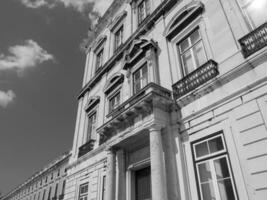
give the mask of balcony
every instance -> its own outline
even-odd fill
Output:
[[[86,154],[92,150],[93,150],[94,145],[95,141],[96,140],[92,140],[92,139],[90,140],[86,143],[80,147],[79,148],[78,158]]]
[[[160,86],[154,83],[150,83],[144,87],[144,88],[120,105],[107,116],[111,119],[96,130],[100,135],[100,144],[104,143],[112,137],[120,132],[121,132],[134,125],[136,119],[139,117],[143,119],[147,116],[151,115],[156,107],[161,109],[165,109],[169,111],[169,107],[173,102],[171,95],[171,91]]]
[[[64,199],[64,194],[59,195],[59,198],[57,199],[62,200]]]
[[[195,89],[206,82],[217,76],[219,73],[216,61],[210,60],[180,80],[172,86],[174,93],[174,97],[176,100],[182,96],[186,94]]]
[[[240,45],[241,45],[243,56],[246,58],[259,50],[267,46],[267,22],[266,22],[253,31],[248,34],[240,39],[239,40]]]
[[[57,200],[57,197],[52,197],[52,200]]]

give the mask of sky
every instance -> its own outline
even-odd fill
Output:
[[[71,149],[75,125],[77,106],[77,95],[81,88],[86,55],[81,51],[80,44],[87,35],[88,30],[97,22],[97,18],[102,15],[113,0],[0,0],[0,191],[5,194],[20,184],[59,155]]]

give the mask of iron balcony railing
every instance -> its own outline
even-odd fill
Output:
[[[267,46],[267,22],[266,22],[251,32],[240,39],[239,40],[240,45],[241,45],[243,56],[246,58],[259,50]]]
[[[78,158],[86,154],[92,150],[93,150],[94,145],[95,141],[96,140],[89,140],[89,141],[80,147],[79,146]]]
[[[60,194],[62,195],[59,195],[59,200],[63,200],[64,198],[64,194]]]
[[[174,93],[174,98],[177,99],[193,90],[211,79],[217,76],[219,73],[216,61],[210,60],[204,64],[180,80],[172,86]]]

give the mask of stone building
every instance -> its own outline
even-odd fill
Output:
[[[13,190],[7,194],[3,196],[2,200],[63,200],[64,198],[65,187],[66,183],[67,167],[70,156],[70,153],[65,153],[56,159],[48,165],[28,179],[23,183]]]
[[[93,40],[89,42],[86,51],[86,62],[82,89],[79,95],[76,125],[72,152],[68,169],[65,200],[215,200],[266,200],[267,192],[267,64],[267,11],[267,2],[262,0],[115,0],[91,34]]]

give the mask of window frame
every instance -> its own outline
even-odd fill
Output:
[[[88,200],[89,192],[89,182],[86,182],[79,185],[79,187],[78,200]],[[85,186],[87,186],[87,191],[85,193],[81,194],[81,190],[83,186],[84,187]],[[87,197],[86,198],[86,199],[83,198]]]
[[[176,43],[178,55],[180,63],[180,65],[183,77],[184,77],[191,73],[197,69],[208,61],[208,57],[207,54],[201,33],[199,26],[197,26],[192,30],[188,32],[188,34],[181,39]],[[194,50],[194,48],[199,44],[200,44],[204,53],[205,58],[204,59],[205,61],[198,66],[197,63],[196,53]],[[186,69],[183,58],[182,57],[188,52],[190,52],[190,55],[192,59],[192,62],[193,66],[190,66],[194,69],[190,72],[185,72],[189,70],[187,69]],[[190,36],[191,36],[197,31],[199,35],[199,36],[198,40],[194,43],[192,43],[192,40]],[[189,45],[183,52],[181,49],[181,44],[186,40],[187,40]]]
[[[137,68],[132,72],[132,91],[133,95],[137,94],[140,91],[147,85],[149,84],[149,65],[147,61],[144,62]],[[139,72],[141,72],[139,80],[140,80],[140,89],[138,90],[136,90],[136,86],[135,75]],[[147,70],[146,77],[146,84],[143,84],[143,80],[144,78],[142,69],[144,68],[145,67],[147,68],[146,72]]]
[[[151,1],[149,0],[142,0],[138,2],[136,7],[137,11],[137,20],[139,26],[151,13]],[[144,8],[143,6],[144,11],[143,9],[144,13],[142,14],[144,14],[143,18],[141,18],[140,13],[140,6],[142,6],[143,4]]]
[[[114,53],[124,42],[124,26],[123,21],[114,31]],[[119,38],[119,40],[116,39]],[[121,42],[118,42],[119,41]]]
[[[255,29],[261,25],[256,25],[256,24],[253,19],[251,15],[247,9],[248,6],[253,3],[254,0],[247,0],[247,2],[243,2],[243,0],[236,0],[236,2],[244,18],[246,25],[247,25],[249,30],[251,31]],[[265,21],[266,23],[266,20]]]
[[[107,96],[108,104],[108,114],[110,113],[118,107],[121,103],[122,96],[121,93],[121,85],[119,86],[112,92]],[[111,107],[111,102],[113,99],[117,99],[116,98],[119,94],[119,99],[116,105]]]
[[[84,144],[88,142],[92,139],[92,135],[96,133],[97,121],[97,117],[98,117],[97,113],[97,109],[96,108],[94,109],[90,112],[87,115],[87,126],[85,138],[85,142]],[[94,128],[92,129],[93,126],[91,126],[90,134],[89,131],[89,119],[94,116],[95,116]]]
[[[95,59],[96,57],[95,62],[95,73],[103,66],[104,56],[104,47],[100,47],[102,48],[99,48],[99,50],[95,52]],[[99,56],[100,55],[102,56]]]
[[[228,167],[229,177],[232,185],[232,189],[234,193],[235,199],[235,200],[239,199],[235,182],[235,179],[233,173],[226,143],[223,133],[224,132],[220,132],[215,134],[198,140],[191,143],[192,151],[193,162],[195,173],[196,179],[196,183],[198,190],[198,195],[200,200],[204,200],[203,197],[203,193],[201,187],[200,174],[198,166],[203,163],[209,163],[209,165],[211,172],[212,179],[211,180],[214,192],[216,199],[218,198],[221,199],[220,194],[219,186],[218,186],[214,164],[210,164],[217,160],[222,158],[226,158],[227,165]],[[207,143],[213,139],[215,138],[219,138],[220,136],[223,145],[223,149],[218,151],[218,152],[211,153],[200,157],[197,157],[196,152],[196,146],[202,143]]]

